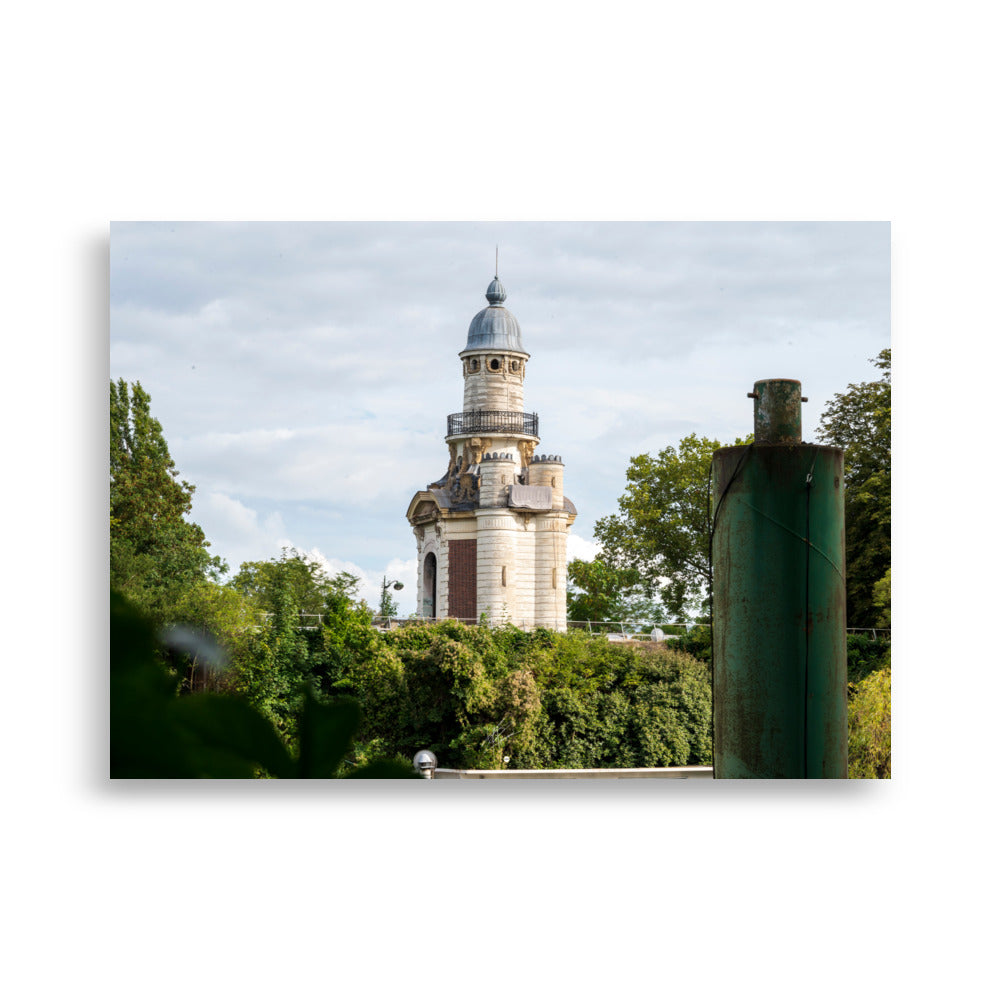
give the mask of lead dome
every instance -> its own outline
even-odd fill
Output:
[[[506,299],[506,290],[496,275],[488,287],[485,296],[490,305],[478,313],[470,323],[465,350],[507,350],[525,353],[518,321],[502,304]]]

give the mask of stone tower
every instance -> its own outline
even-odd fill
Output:
[[[417,614],[430,618],[451,617],[473,623],[483,616],[492,624],[509,622],[523,628],[543,627],[566,629],[566,539],[577,512],[563,492],[563,464],[560,456],[534,454],[539,443],[537,414],[524,412],[523,387],[528,354],[524,349],[519,322],[504,306],[506,291],[496,276],[485,293],[489,305],[472,319],[465,348],[459,353],[464,380],[463,410],[447,417],[448,468],[444,476],[414,496],[406,514],[417,538],[418,556]]]

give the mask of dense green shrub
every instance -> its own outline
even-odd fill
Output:
[[[666,643],[621,643],[581,631],[522,630],[512,627],[469,626],[451,620],[430,624],[416,622],[385,633],[373,626],[370,610],[341,591],[328,597],[321,628],[302,631],[289,589],[279,575],[267,596],[275,612],[257,628],[246,629],[247,615],[255,606],[251,598],[226,601],[206,583],[197,618],[204,626],[215,627],[232,665],[217,687],[240,694],[269,720],[290,749],[294,747],[308,690],[320,698],[347,696],[359,703],[361,719],[347,758],[358,765],[383,756],[407,762],[421,748],[433,750],[444,768],[583,768],[677,766],[712,762],[711,629],[703,624]],[[851,727],[851,774],[888,772],[888,684],[883,716],[873,702],[881,687],[863,682],[880,670],[890,645],[866,635],[850,635],[847,640]]]
[[[847,638],[847,674],[849,683],[856,683],[862,680],[869,674],[879,668],[889,653],[890,643],[889,639],[873,638],[870,634],[858,633],[848,633]]]
[[[869,673],[860,681],[849,685],[848,715],[849,734],[848,751],[849,778],[891,778],[891,673],[890,660],[887,654],[881,667]]]
[[[322,640],[316,639],[308,668],[320,691],[350,695],[359,701],[363,714],[353,753],[363,761],[371,752],[410,759],[418,749],[432,749],[443,768],[532,768],[662,766],[711,762],[711,697],[707,664],[669,647],[620,644],[580,632],[522,631],[513,627],[467,626],[453,620],[431,624],[416,623],[384,634],[361,620],[324,625]]]
[[[675,639],[670,640],[670,644],[673,648],[686,653],[710,665],[712,661],[712,626],[700,624],[693,626],[684,634]]]
[[[432,624],[416,622],[384,633],[373,626],[370,610],[355,598],[351,579],[329,587],[317,585],[315,568],[297,553],[269,563],[242,567],[243,587],[227,587],[208,581],[191,591],[183,612],[192,623],[213,633],[230,663],[225,673],[197,677],[186,661],[177,663],[178,679],[188,678],[186,690],[205,690],[208,678],[214,690],[237,695],[270,723],[288,750],[294,753],[309,704],[347,696],[359,706],[360,719],[345,757],[349,766],[387,757],[408,762],[419,749],[432,749],[443,768],[587,768],[711,764],[711,699],[709,665],[672,644],[612,642],[598,635],[463,624],[452,619]],[[711,645],[705,628],[679,638],[701,654]],[[298,611],[305,604],[323,616],[317,629],[303,629]]]

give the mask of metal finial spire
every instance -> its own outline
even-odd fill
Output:
[[[491,306],[500,305],[506,300],[506,292],[497,275],[489,285],[486,292],[486,297]]]
[[[498,278],[498,245],[496,245],[496,250],[495,273],[495,277]]]

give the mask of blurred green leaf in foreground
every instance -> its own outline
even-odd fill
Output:
[[[343,774],[344,757],[361,717],[357,703],[348,699],[323,704],[308,690],[298,741],[298,757],[290,754],[269,721],[247,704],[233,696],[207,692],[178,697],[178,681],[162,664],[154,625],[112,589],[110,601],[110,777],[115,778],[329,778],[343,775],[352,778],[417,778],[413,769],[394,761],[379,761]]]

